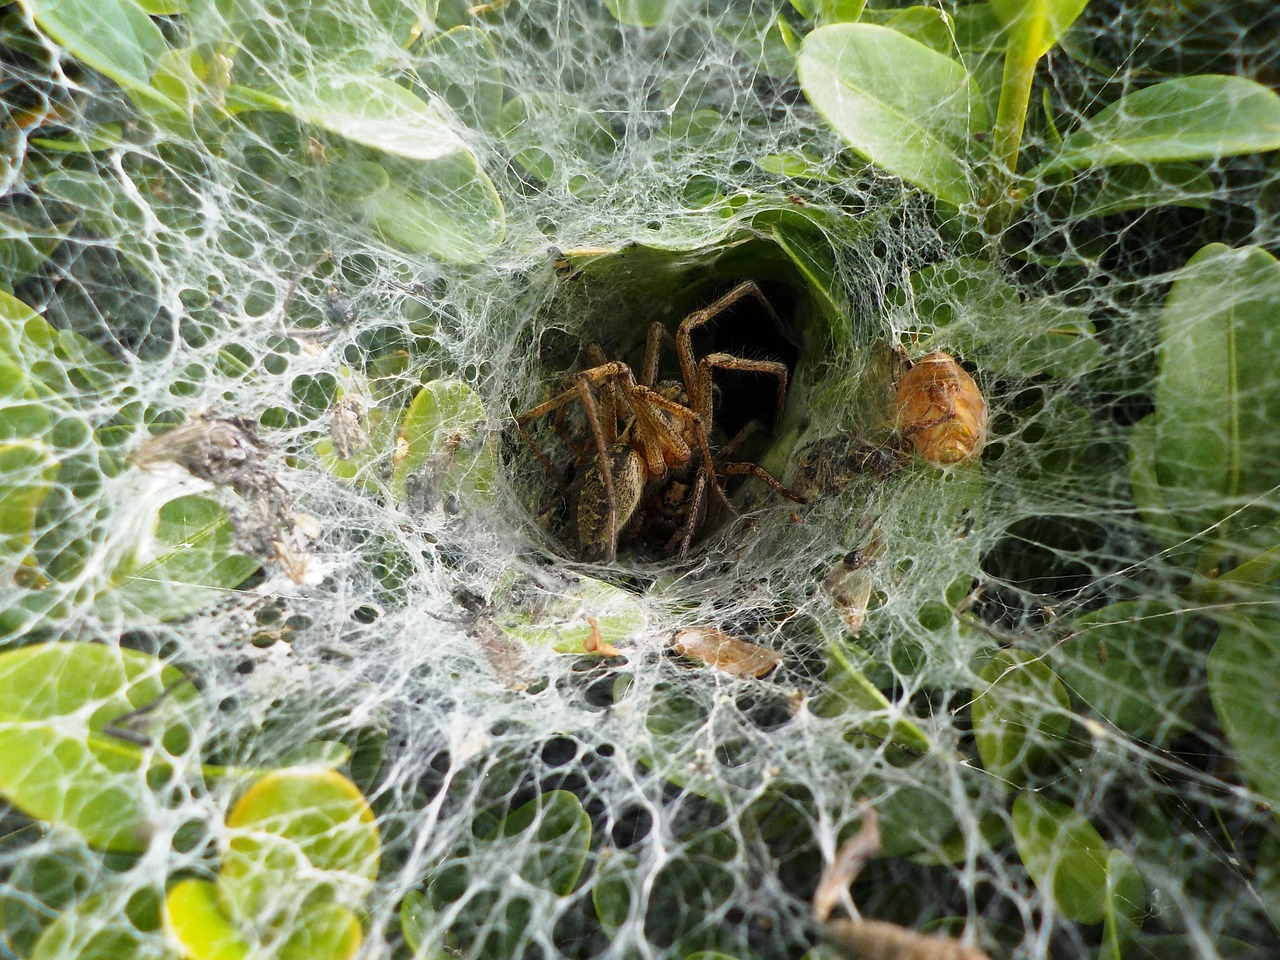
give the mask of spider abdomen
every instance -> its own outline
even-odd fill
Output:
[[[575,503],[578,541],[584,560],[596,562],[611,558],[618,535],[634,517],[647,483],[648,475],[643,457],[622,440],[608,447],[607,459],[616,511],[611,524],[610,501],[600,460],[593,460],[584,473]]]

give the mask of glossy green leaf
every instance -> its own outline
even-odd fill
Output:
[[[0,439],[42,438],[56,421],[55,412],[69,409],[75,400],[92,398],[94,388],[105,385],[122,372],[123,366],[73,332],[56,329],[23,302],[0,290],[0,398],[6,402],[0,413]]]
[[[235,925],[223,910],[219,901],[216,886],[209,880],[187,879],[178,882],[167,892],[165,908],[167,930],[175,941],[182,946],[184,954],[192,960],[251,960],[253,944]]]
[[[1098,960],[1125,960],[1129,948],[1141,927],[1147,905],[1146,889],[1141,876],[1130,857],[1122,851],[1112,849],[1107,860],[1104,912],[1103,944]]]
[[[837,23],[852,23],[858,21],[861,16],[866,5],[866,0],[812,0],[811,3],[801,4],[805,7],[811,7],[811,12],[803,15],[811,18],[821,25]]]
[[[1209,654],[1207,668],[1209,693],[1220,724],[1227,736],[1236,762],[1249,786],[1256,791],[1276,810],[1280,810],[1280,693],[1280,633],[1274,620],[1222,622],[1218,637]]]
[[[485,499],[492,494],[497,466],[484,408],[479,396],[461,381],[439,380],[427,384],[413,398],[399,428],[392,484],[396,497],[403,502],[412,501],[418,509],[436,508],[450,497],[455,497],[464,507]]]
[[[239,927],[224,910],[216,884],[207,880],[187,879],[177,883],[167,893],[165,905],[166,926],[171,936],[182,948],[185,960],[354,960],[362,941],[360,921],[350,910],[332,903],[311,904],[292,914],[286,936],[274,939],[267,948],[256,942],[251,930]]]
[[[135,0],[22,0],[22,5],[35,20],[39,27],[77,59],[103,74],[143,101],[164,108],[173,109],[173,105],[149,84],[155,64],[168,48],[160,30]]]
[[[374,815],[358,789],[341,774],[322,768],[303,767],[278,770],[255,782],[227,815],[228,841],[216,883],[220,900],[237,923],[254,925],[269,924],[288,916],[304,902],[327,902],[356,907],[364,901],[377,874],[380,854],[380,838]]]
[[[55,224],[43,207],[35,206],[13,210],[0,210],[0,277],[4,278],[0,284],[13,285],[31,275],[51,256],[75,224],[68,222]],[[1,288],[0,295],[5,295]]]
[[[414,954],[418,955],[424,942],[427,929],[424,917],[430,910],[430,904],[425,894],[419,890],[413,890],[408,893],[401,902],[399,913],[401,931],[407,945]]]
[[[281,107],[301,119],[329,132],[384,153],[419,161],[436,161],[455,155],[469,152],[461,139],[429,104],[404,87],[377,77],[354,76],[307,84],[291,84],[280,96]]]
[[[861,648],[841,637],[829,637],[826,650],[827,666],[826,674],[827,688],[818,710],[825,715],[847,711],[859,716],[858,726],[872,736],[883,736],[910,749],[928,751],[932,745],[927,735],[915,722],[901,713],[869,678],[865,671],[864,654]]]
[[[146,784],[147,768],[165,752],[185,750],[187,733],[198,717],[197,693],[179,671],[148,655],[98,644],[64,642],[27,646],[0,655],[0,794],[28,816],[77,831],[92,845],[111,850],[139,852],[149,844],[151,808],[156,804]]]
[[[1030,59],[1038,60],[1054,46],[1087,5],[1088,0],[989,0],[987,5],[1000,21],[1010,32],[1013,38],[1010,42],[1019,46]]]
[[[1043,661],[1018,651],[1005,651],[981,669],[978,675],[982,683],[974,687],[971,712],[977,748],[984,768],[993,775],[1016,785],[1024,784],[1027,773],[1043,761],[1055,743],[1065,737],[1070,726],[1070,698],[1063,684]]]
[[[491,130],[496,128],[503,104],[502,74],[497,52],[489,36],[476,27],[460,26],[436,36],[424,46],[417,70],[419,82],[429,91],[443,100],[463,122],[472,127]]]
[[[1280,379],[1275,376],[1275,358],[1280,328],[1280,265],[1270,253],[1254,247],[1237,250],[1215,243],[1200,250],[1179,273],[1162,310],[1155,398],[1155,475],[1167,507],[1178,514],[1178,525],[1192,532],[1207,530],[1230,516],[1228,523],[1211,534],[1229,542],[1242,531],[1274,518],[1274,514],[1260,506],[1251,508],[1246,501],[1267,495],[1280,481],[1280,439],[1273,427],[1280,419]]]
[[[86,133],[75,132],[59,138],[32,137],[30,142],[43,149],[63,153],[90,153],[105,150],[119,143],[123,135],[122,125],[115,123],[109,123],[94,128]]]
[[[191,0],[195,35],[210,43],[221,43],[235,54],[235,80],[264,90],[288,76],[329,77],[339,73],[373,75],[384,70],[394,59],[398,46],[406,47],[425,29],[430,32],[430,17],[436,6],[436,1],[407,3],[402,0],[363,0],[358,8],[301,0],[273,0],[268,6],[256,0]],[[212,6],[215,15],[204,14]]]
[[[1053,649],[1049,661],[1075,698],[1085,707],[1131,737],[1158,742],[1186,730],[1194,721],[1196,689],[1189,682],[1188,649],[1194,644],[1193,625],[1169,607],[1155,601],[1131,601],[1111,605],[1078,618],[1070,637]]]
[[[1104,919],[1107,889],[1108,848],[1096,829],[1084,818],[1067,805],[1038,798],[1035,794],[1023,792],[1014,800],[1012,822],[1015,845],[1022,862],[1041,893],[1067,918],[1085,924],[1099,923]]]
[[[1129,451],[1129,483],[1136,507],[1147,531],[1155,541],[1167,550],[1176,551],[1170,555],[1171,561],[1185,563],[1190,559],[1191,549],[1188,538],[1196,532],[1183,529],[1181,512],[1171,510],[1156,475],[1156,417],[1149,416],[1134,425],[1130,434]]]
[[[102,599],[107,603],[120,603],[131,616],[171,622],[222,600],[226,591],[237,587],[261,567],[261,561],[238,552],[235,532],[224,509],[216,500],[200,495],[188,495],[164,502],[153,516],[135,528],[145,532],[134,551],[112,574],[114,589]]]
[[[619,23],[629,26],[646,27],[655,27],[667,22],[679,8],[680,0],[604,0],[604,5]]]
[[[1080,168],[1209,159],[1280,149],[1280,95],[1257,82],[1240,77],[1209,75],[1168,80],[1133,93],[1106,107],[1067,136],[1059,151],[1031,172],[1034,177]]]
[[[797,63],[802,88],[812,104],[855,151],[886,170],[954,205],[973,201],[969,147],[971,135],[987,127],[986,109],[970,76],[958,62],[888,28],[864,24],[838,24],[817,29],[805,38]],[[882,82],[888,76],[895,78],[892,84]]]

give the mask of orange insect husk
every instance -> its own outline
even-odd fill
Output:
[[[984,397],[974,380],[950,355],[936,351],[918,360],[898,383],[895,400],[896,426],[899,436],[925,460],[936,466],[947,466],[975,459],[980,455],[987,439],[987,409]]]
[[[762,678],[774,670],[782,661],[782,655],[773,650],[712,628],[689,628],[677,632],[672,641],[672,647],[679,654],[699,661],[741,679]]]

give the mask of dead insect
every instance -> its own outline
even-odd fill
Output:
[[[877,529],[865,547],[851,551],[831,569],[821,586],[823,592],[840,614],[850,636],[857,637],[864,623],[868,607],[873,593],[874,578],[870,568],[884,552],[884,540],[881,531]]]
[[[984,397],[972,377],[948,354],[936,350],[917,360],[898,381],[895,396],[896,428],[901,441],[933,466],[946,466],[975,459],[980,455],[987,439],[987,410]]]
[[[782,662],[782,656],[774,650],[733,636],[722,631],[710,628],[689,628],[677,632],[672,639],[672,649],[679,654],[701,662],[741,679],[765,677]]]
[[[794,502],[805,503],[757,464],[728,460],[744,434],[727,443],[718,458],[712,454],[710,436],[713,425],[713,369],[722,369],[760,373],[777,378],[777,411],[780,418],[785,401],[789,369],[779,361],[750,360],[725,353],[715,353],[695,358],[691,334],[745,296],[755,296],[771,314],[773,310],[755,283],[747,280],[707,307],[686,316],[677,329],[675,344],[682,382],[656,382],[662,343],[672,338],[660,322],[650,325],[641,375],[638,382],[626,362],[608,361],[597,345],[588,346],[589,368],[577,374],[575,386],[517,416],[515,422],[520,435],[558,485],[570,497],[577,544],[584,559],[614,561],[620,535],[636,521],[674,530],[668,549],[683,559],[706,518],[708,499],[713,494],[733,513],[720,477],[751,474]],[[583,406],[590,434],[581,449],[565,438],[586,465],[571,490],[525,428],[539,417],[558,411],[576,399]]]
[[[341,460],[348,460],[368,447],[370,441],[365,428],[365,411],[363,401],[359,394],[349,393],[340,399],[334,407],[330,418],[329,433],[335,455]]]

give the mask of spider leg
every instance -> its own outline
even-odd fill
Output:
[[[679,325],[676,336],[676,347],[683,380],[687,391],[697,390],[696,367],[691,336],[693,330],[711,321],[741,299],[748,296],[754,296],[781,330],[784,326],[773,307],[754,281],[744,281],[706,307],[689,314]],[[705,397],[694,397],[691,393],[690,398],[695,409],[702,413],[702,402],[710,406],[711,399],[709,395]]]
[[[671,338],[665,327],[659,322],[654,322],[650,327],[647,335],[645,355],[640,384],[646,387],[653,387],[656,380],[660,359],[661,346],[664,340],[670,342]]]
[[[631,393],[642,403],[637,405],[637,411],[643,409],[642,404],[650,404],[661,408],[693,424],[696,440],[703,459],[698,472],[706,471],[711,487],[719,499],[732,514],[738,514],[715,475],[714,460],[711,453],[706,421],[697,411],[664,397],[655,391],[636,385]],[[667,437],[671,449],[689,450],[684,442],[656,418],[637,412],[637,425],[654,434]]]
[[[711,368],[746,372],[762,373],[778,377],[778,388],[775,418],[775,425],[780,421],[784,411],[789,372],[786,365],[778,361],[750,360],[725,353],[714,353],[703,357],[698,365],[699,392],[706,394],[709,404],[711,391]]]
[[[618,417],[624,403],[622,399],[622,391],[616,380],[600,399],[602,414],[601,424],[606,442],[611,445],[618,437]],[[591,341],[586,346],[586,355],[592,369],[602,366],[608,366],[609,362],[603,350],[598,343]]]
[[[756,464],[745,462],[728,462],[720,466],[726,476],[735,475],[752,475],[763,481],[780,494],[796,503],[803,504],[807,503],[806,498],[796,494],[783,485],[762,467]]]
[[[597,365],[578,374],[575,379],[575,384],[554,397],[534,407],[515,417],[515,424],[523,440],[546,470],[558,487],[565,489],[566,483],[527,431],[526,425],[541,417],[560,409],[573,400],[581,399],[596,440],[602,467],[606,466],[604,434],[590,384],[614,379],[622,381],[625,386],[632,383],[631,370],[625,363],[615,361]],[[613,427],[616,437],[616,418]]]
[[[746,442],[761,426],[760,421],[753,419],[745,424],[736,435],[720,448],[719,453],[722,458],[732,456],[742,444]]]
[[[688,501],[688,511],[681,529],[668,545],[668,553],[678,541],[677,557],[681,560],[686,559],[695,533],[701,526],[706,513],[707,499],[706,489],[707,485],[705,471],[699,470],[695,479],[693,488]]]

